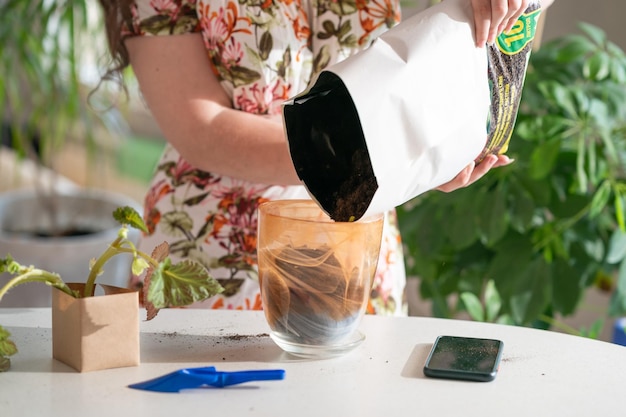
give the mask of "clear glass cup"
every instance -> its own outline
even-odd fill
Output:
[[[285,351],[301,357],[318,358],[341,355],[359,345],[365,337],[357,330],[366,309],[379,256],[383,225],[383,214],[372,216],[353,222],[335,222],[312,200],[280,200],[263,203],[259,208],[258,251],[259,277],[263,307],[273,340]]]

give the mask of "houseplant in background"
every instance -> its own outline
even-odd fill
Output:
[[[432,192],[419,197],[399,208],[400,226],[405,244],[407,265],[410,275],[419,277],[421,297],[432,301],[435,316],[451,317],[464,310],[474,319],[546,328],[558,324],[555,318],[570,315],[575,312],[584,293],[594,285],[612,292],[610,315],[622,314],[626,309],[626,235],[624,203],[626,188],[626,58],[623,51],[607,39],[603,31],[589,24],[580,24],[582,34],[566,35],[545,44],[531,55],[516,127],[508,153],[516,162],[510,166],[493,171],[471,187],[448,194]],[[590,336],[597,336],[599,325],[582,332]]]
[[[111,140],[111,133],[118,134],[124,130],[124,122],[105,88],[98,89],[98,93],[87,97],[99,80],[98,60],[107,53],[98,6],[83,0],[68,0],[51,2],[43,0],[30,1],[6,0],[0,6],[0,41],[4,47],[0,60],[0,70],[3,76],[0,80],[0,115],[2,119],[3,144],[12,147],[21,156],[35,159],[40,164],[54,169],[59,150],[70,142],[80,142],[86,145],[87,152],[92,156],[98,151],[102,150],[103,140]]]
[[[71,263],[63,258],[64,251],[79,265],[86,265],[102,246],[117,234],[117,225],[110,220],[111,208],[123,205],[139,206],[132,198],[92,187],[82,188],[59,175],[59,165],[81,166],[77,158],[88,160],[85,176],[90,184],[107,177],[99,170],[108,150],[113,150],[115,141],[125,131],[123,118],[104,87],[87,98],[98,81],[97,60],[107,52],[98,5],[84,0],[36,1],[7,0],[0,3],[0,42],[3,46],[0,56],[0,110],[2,130],[0,156],[10,156],[16,163],[12,171],[4,167],[0,190],[11,190],[0,194],[0,253],[12,252],[17,260],[60,272],[68,279],[81,279],[81,271],[72,277]],[[12,298],[1,306],[50,306],[49,292],[42,288],[19,287]],[[116,258],[103,280],[118,285],[125,279],[117,270],[129,270],[130,256]],[[70,144],[86,151],[60,163],[59,157]],[[25,173],[22,177],[34,177],[31,181],[22,181],[17,172]],[[134,229],[129,237],[136,240],[139,235]],[[0,284],[9,280],[6,274],[0,276]],[[79,254],[83,250],[86,254],[80,259]]]
[[[148,320],[153,319],[161,308],[183,306],[205,299],[224,290],[202,265],[188,260],[173,264],[168,257],[170,247],[165,243],[161,244],[150,254],[139,251],[128,237],[129,228],[147,229],[140,215],[131,207],[120,207],[113,212],[113,218],[122,225],[116,237],[102,252],[99,257],[91,261],[88,275],[84,283],[68,283],[57,273],[19,264],[9,255],[0,259],[0,272],[6,271],[14,276],[9,282],[0,288],[0,300],[15,287],[25,284],[37,282],[44,283],[53,288],[52,325],[53,357],[81,371],[88,371],[115,367],[136,365],[139,361],[138,296],[134,290],[103,285],[105,296],[95,297],[96,281],[109,261],[120,254],[130,254],[133,260],[132,267],[133,273],[140,275],[146,272],[145,284],[142,299],[148,313]],[[0,326],[0,370],[9,366],[8,357],[16,352],[16,346],[9,338],[8,332]]]

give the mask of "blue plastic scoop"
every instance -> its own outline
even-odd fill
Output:
[[[285,376],[285,370],[255,370],[228,372],[217,371],[215,367],[201,367],[197,368],[187,368],[178,370],[173,372],[150,380],[129,385],[130,388],[160,392],[176,392],[186,389],[200,388],[208,386],[219,388],[251,381],[274,380],[282,380]]]

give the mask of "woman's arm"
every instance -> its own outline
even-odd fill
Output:
[[[289,154],[282,121],[232,109],[230,100],[214,75],[200,33],[185,35],[141,37],[129,38],[126,42],[132,66],[145,101],[167,140],[174,146],[184,159],[199,169],[260,183],[273,184],[300,184]]]
[[[232,109],[230,100],[212,71],[201,36],[197,34],[129,38],[126,42],[132,66],[143,96],[151,112],[169,143],[173,145],[185,160],[197,168],[211,172],[259,183],[287,185],[301,183],[297,176],[290,157],[282,121]],[[451,181],[437,189],[447,192],[464,187],[478,180],[492,168],[511,163],[505,156],[485,158],[479,165],[470,164]]]
[[[301,184],[291,161],[283,126],[281,121],[232,109],[230,100],[212,71],[200,34],[140,37],[130,38],[126,41],[131,63],[144,99],[165,137],[187,162],[200,169],[250,181],[268,184]],[[443,185],[440,189],[447,192],[466,186],[479,179],[497,163],[487,158],[478,167],[468,166],[450,183]]]

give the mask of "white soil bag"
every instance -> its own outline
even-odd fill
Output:
[[[451,180],[472,161],[505,148],[513,128],[530,50],[540,9],[538,3],[534,2],[509,34],[507,42],[523,55],[523,65],[514,65],[510,57],[505,67],[516,66],[514,76],[494,77],[496,86],[489,76],[494,55],[512,56],[495,45],[484,48],[475,47],[473,16],[469,0],[446,0],[404,21],[382,35],[367,49],[322,71],[306,91],[285,103],[283,112],[290,151],[295,168],[310,195],[336,221],[354,221],[366,215],[384,212]]]

